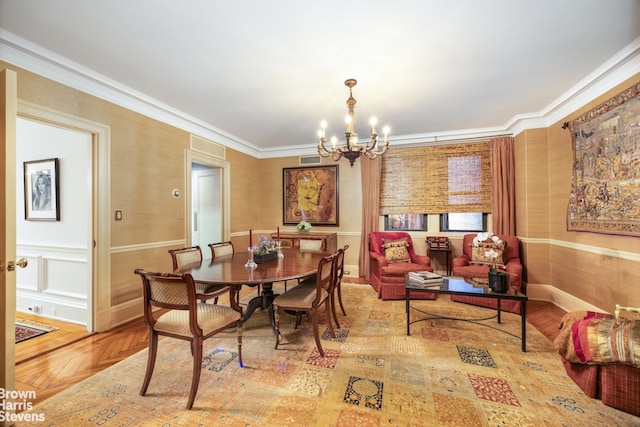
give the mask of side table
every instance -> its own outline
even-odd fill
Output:
[[[452,249],[450,248],[431,248],[427,247],[427,254],[430,258],[432,255],[432,253],[444,253],[445,255],[446,274],[447,276],[451,276],[452,272],[452,268],[451,264],[452,258],[451,253],[452,255]]]

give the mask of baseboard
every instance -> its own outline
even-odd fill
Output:
[[[111,323],[108,329],[110,329],[141,317],[143,313],[142,309],[143,305],[142,297],[141,297],[114,307],[111,307],[110,312]]]
[[[592,305],[551,285],[545,284],[527,284],[526,289],[527,295],[530,300],[547,301],[552,303],[562,309],[568,312],[573,311],[585,310],[589,311],[606,312],[606,311],[598,307]]]

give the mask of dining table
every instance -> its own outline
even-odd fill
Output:
[[[261,293],[249,301],[243,315],[244,322],[258,309],[267,309],[273,326],[274,320],[272,301],[277,296],[273,291],[273,283],[291,280],[300,280],[316,274],[319,262],[323,257],[330,254],[323,251],[301,251],[296,248],[290,249],[281,249],[281,256],[252,267],[246,267],[250,252],[238,252],[204,260],[200,263],[186,265],[178,270],[182,273],[189,273],[197,283],[217,288],[221,286],[231,286],[230,298],[235,299],[237,294],[243,286],[255,287],[261,284],[262,288]]]

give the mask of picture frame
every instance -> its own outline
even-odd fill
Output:
[[[313,225],[339,226],[339,187],[338,164],[329,166],[320,166],[283,168],[283,224],[297,224],[303,220]]]
[[[427,214],[389,214],[384,216],[385,230],[388,231],[427,231]]]
[[[59,186],[59,158],[51,158],[42,160],[28,161],[24,162],[24,194],[25,220],[32,221],[60,221]]]

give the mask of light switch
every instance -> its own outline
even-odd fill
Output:
[[[117,221],[121,221],[122,219],[122,211],[120,210],[116,210],[115,213],[115,220]]]

